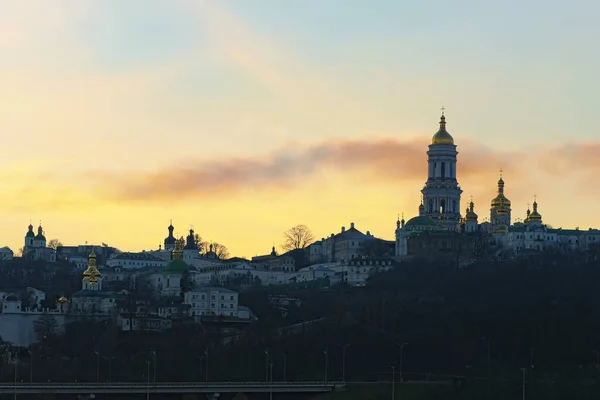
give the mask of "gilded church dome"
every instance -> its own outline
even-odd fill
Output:
[[[446,123],[445,120],[445,116],[442,114],[440,121],[440,127],[438,132],[433,135],[431,143],[433,145],[454,145],[454,140],[452,136],[447,132],[445,127]]]
[[[491,201],[491,207],[496,209],[499,208],[510,208],[511,206],[511,202],[504,194],[504,182],[502,178],[500,178],[498,182],[498,192],[497,196],[493,199]]]

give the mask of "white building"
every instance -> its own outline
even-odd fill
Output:
[[[167,263],[165,260],[149,252],[132,253],[128,252],[121,253],[115,254],[112,257],[106,261],[106,266],[112,268],[117,267],[121,267],[125,269],[136,269],[148,267],[153,268],[165,268]]]
[[[190,315],[195,317],[206,315],[233,317],[238,317],[238,293],[228,289],[220,287],[200,287],[184,293],[184,304],[190,305]]]
[[[311,264],[327,262],[347,262],[363,255],[366,242],[376,239],[369,231],[363,233],[355,228],[354,222],[351,222],[349,230],[343,226],[340,233],[334,235],[333,232],[329,238],[324,238],[310,245],[307,250]]]
[[[36,236],[33,231],[33,227],[30,223],[28,227],[28,231],[25,236],[23,252],[23,258],[38,261],[56,262],[56,250],[51,248],[46,247],[46,240],[41,223],[38,228],[38,232]]]

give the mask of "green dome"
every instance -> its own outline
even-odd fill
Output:
[[[28,231],[26,235],[26,237],[35,237],[35,235],[33,231]]]
[[[167,274],[181,274],[185,273],[188,269],[188,265],[183,260],[173,259],[167,264],[165,272]]]
[[[406,222],[405,226],[408,227],[419,227],[436,226],[436,223],[430,218],[426,216],[418,216],[412,218]]]
[[[46,239],[44,235],[43,234],[39,234],[37,235],[36,235],[34,239],[36,240],[45,241],[46,241]]]

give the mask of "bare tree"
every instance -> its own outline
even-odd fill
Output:
[[[58,247],[63,246],[62,241],[61,243],[59,239],[52,239],[48,242],[47,247],[54,249],[55,251]]]
[[[281,246],[284,250],[289,251],[299,249],[304,249],[314,241],[314,237],[312,233],[309,228],[305,225],[297,225],[284,232],[284,242],[282,246]]]
[[[212,243],[213,248],[213,252],[216,254],[217,258],[221,259],[221,260],[229,258],[229,252],[226,246],[219,243],[213,242],[215,243]]]
[[[194,242],[198,249],[199,249],[200,253],[205,253],[207,250],[207,242],[203,241],[200,235],[199,234],[195,234],[194,237]]]

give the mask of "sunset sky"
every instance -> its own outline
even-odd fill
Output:
[[[500,168],[504,170],[507,197],[513,201],[513,216],[522,218],[535,193],[544,222],[556,227],[600,228],[600,215],[595,208],[600,200],[600,99],[600,55],[597,51],[599,2],[595,0],[450,1],[346,0],[0,0],[0,131],[4,145],[0,183],[0,244],[19,250],[30,219],[36,228],[41,219],[48,239],[57,238],[67,245],[104,242],[127,251],[157,248],[166,236],[170,218],[180,236],[192,225],[204,240],[224,243],[233,255],[251,257],[282,243],[282,233],[291,226],[305,223],[319,239],[355,222],[358,229],[392,240],[397,213],[415,216],[427,171],[425,150],[432,135],[437,131],[441,107],[445,105],[448,131],[454,136],[459,152],[458,180],[464,191],[463,210],[472,194],[480,220],[488,216]]]

